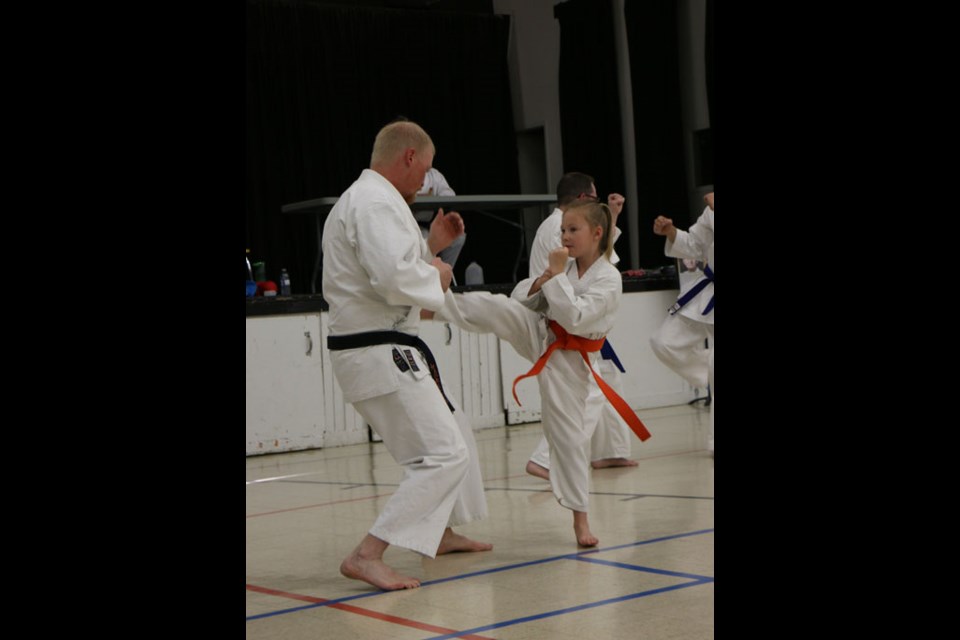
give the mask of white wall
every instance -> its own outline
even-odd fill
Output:
[[[345,399],[333,374],[326,343],[329,327],[329,313],[314,312],[305,314],[258,316],[246,318],[246,455],[254,455],[367,442],[371,434],[366,423]],[[447,392],[456,399],[477,430],[540,420],[539,388],[535,380],[524,381],[518,391],[524,406],[519,408],[511,396],[512,381],[532,366],[494,336],[464,332],[443,322],[423,322],[420,332],[436,357]],[[623,294],[617,321],[609,337],[628,372],[622,377],[624,399],[636,410],[686,403],[695,397],[694,391],[680,377],[659,362],[649,346],[648,337],[661,325],[668,306],[676,299],[677,289]]]

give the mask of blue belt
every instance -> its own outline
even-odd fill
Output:
[[[624,374],[625,370],[613,349],[608,340],[605,340],[601,349],[601,358],[612,361],[615,366]]]
[[[703,270],[705,277],[697,282],[694,286],[679,298],[672,307],[668,310],[670,315],[674,315],[678,311],[697,295],[709,284],[714,283],[714,274],[709,265],[706,265]],[[701,315],[705,315],[714,309],[714,296],[712,296]]]

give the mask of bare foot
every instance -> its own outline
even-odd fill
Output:
[[[471,552],[492,550],[493,544],[478,542],[470,539],[460,534],[455,533],[449,526],[445,530],[437,551],[437,555],[456,552]]]
[[[612,467],[631,467],[638,466],[638,462],[630,459],[619,457],[621,458],[609,458],[591,461],[592,468],[596,469]]]
[[[364,581],[383,590],[394,590],[416,588],[420,586],[420,581],[416,578],[400,575],[387,565],[379,558],[362,558],[356,550],[343,561],[340,567],[341,574],[349,578]]]
[[[587,519],[587,514],[583,512],[574,511],[574,525],[575,533],[579,545],[585,547],[592,547],[597,545],[600,541],[591,533]]]
[[[549,469],[548,469],[532,461],[528,461],[526,468],[526,472],[531,475],[550,481]]]

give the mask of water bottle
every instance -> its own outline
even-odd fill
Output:
[[[285,268],[281,268],[280,285],[280,296],[291,296],[291,286],[289,274]]]
[[[246,251],[246,297],[253,297],[256,293],[257,288],[249,258],[250,251],[249,247]]]
[[[474,261],[467,266],[465,273],[465,285],[476,285],[484,283],[482,267]]]

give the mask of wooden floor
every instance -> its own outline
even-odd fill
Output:
[[[247,458],[246,571],[247,639],[468,638],[528,639],[641,638],[645,640],[713,638],[714,554],[714,459],[705,446],[710,411],[696,404],[637,411],[654,436],[644,444],[634,439],[632,458],[639,461],[638,467],[592,470],[590,523],[601,544],[584,552],[575,545],[571,513],[556,502],[546,481],[525,474],[524,467],[542,432],[539,424],[476,431],[490,517],[457,530],[470,537],[495,544],[493,551],[426,558],[402,548],[390,547],[384,559],[402,573],[421,578],[421,588],[387,593],[338,574],[339,561],[359,542],[403,476],[381,442]]]

